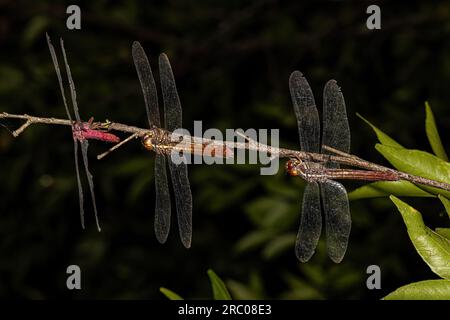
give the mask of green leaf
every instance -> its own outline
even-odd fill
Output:
[[[265,229],[261,230],[257,230],[249,233],[240,239],[236,244],[234,248],[235,252],[242,253],[258,247],[265,243],[274,237],[276,234],[275,230],[271,229]]]
[[[231,300],[231,297],[224,283],[216,274],[213,270],[209,269],[207,272],[208,276],[210,280],[213,293],[213,296],[215,300]]]
[[[290,273],[284,273],[283,276],[284,280],[287,284],[289,288],[282,296],[283,299],[294,299],[299,300],[314,299],[316,300],[325,298],[321,292],[313,285],[309,281],[305,281],[305,279],[297,276]]]
[[[358,113],[356,115],[369,125],[374,131],[377,136],[377,137],[381,144],[398,148],[403,148],[403,146],[401,145],[393,139],[379,129],[363,117]]]
[[[391,195],[407,197],[434,197],[434,195],[427,192],[418,187],[414,184],[408,181],[400,180],[402,181],[384,181],[371,183],[363,186],[354,190],[347,195],[350,201],[367,198],[386,197]]]
[[[9,92],[20,88],[23,84],[25,80],[23,73],[20,70],[10,66],[4,65],[0,65],[0,94],[5,94]]]
[[[449,241],[450,239],[450,228],[437,228],[436,227],[435,232],[444,237],[448,239]]]
[[[260,293],[255,291],[252,287],[246,284],[231,280],[226,282],[229,288],[236,300],[260,300],[264,299],[264,295]]]
[[[302,272],[309,283],[313,284],[317,287],[321,287],[327,284],[327,278],[328,274],[322,267],[318,267],[318,265],[313,265],[309,263],[304,263],[306,264],[301,264],[299,267]]]
[[[286,234],[284,234],[276,237],[268,243],[264,249],[263,254],[264,258],[269,259],[273,258],[279,255],[284,252],[288,249],[292,249],[294,247],[296,238],[296,234],[290,233]]]
[[[253,223],[259,227],[264,228],[270,228],[285,229],[290,226],[291,221],[293,217],[292,212],[292,207],[283,198],[277,197],[266,197],[257,199],[249,203],[245,206],[245,211],[248,216]]]
[[[268,297],[266,293],[265,293],[263,281],[259,273],[254,271],[250,271],[248,283],[244,283],[236,281],[231,280],[227,281],[227,286],[232,293],[235,300],[261,300]]]
[[[450,164],[431,154],[423,151],[392,147],[378,144],[375,147],[396,169],[414,175],[446,183],[450,183]],[[422,187],[433,194],[442,194],[450,198],[450,192],[445,190],[426,186]]]
[[[160,287],[160,292],[165,295],[165,296],[171,300],[184,300],[183,298],[174,292],[166,288],[162,287]]]
[[[425,123],[426,133],[430,144],[435,155],[445,161],[448,161],[448,157],[444,148],[441,141],[438,131],[433,113],[430,106],[428,102],[425,102],[426,116]]]
[[[44,32],[48,27],[50,23],[50,21],[46,16],[40,15],[38,15],[33,17],[25,27],[24,30],[23,35],[23,39],[25,46],[30,47],[38,38],[42,36]]]
[[[442,202],[449,217],[450,219],[450,200],[449,200],[445,197],[441,195],[438,195],[438,197],[441,201]]]
[[[446,280],[427,280],[406,285],[399,288],[382,299],[386,300],[450,300],[450,281]]]
[[[450,241],[429,228],[424,223],[421,214],[416,210],[404,202],[393,196],[389,197],[398,208],[406,225],[408,234],[414,246],[421,257],[429,266],[433,272],[445,279],[450,279]]]

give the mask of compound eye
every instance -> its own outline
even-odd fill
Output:
[[[152,151],[153,150],[153,146],[152,139],[150,135],[145,135],[142,140],[142,143],[144,147],[148,150]]]
[[[289,160],[286,164],[286,169],[287,173],[291,176],[298,176],[299,174],[299,173],[296,167],[296,162],[293,160]]]
[[[299,173],[297,169],[293,168],[292,169],[288,171],[289,175],[294,177],[299,175]]]
[[[285,167],[287,171],[288,171],[292,170],[293,164],[292,166],[292,162],[290,159],[288,162],[287,160]]]

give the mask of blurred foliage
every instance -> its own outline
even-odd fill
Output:
[[[363,117],[358,115],[362,119],[373,129],[380,143],[374,147],[398,170],[414,175],[445,183],[450,184],[450,163],[448,163],[446,154],[440,138],[431,108],[426,102],[426,111],[425,130],[431,147],[436,155],[426,152],[418,150],[404,148],[393,139]],[[438,195],[450,197],[449,191],[423,185],[417,186],[408,181],[383,181],[371,183],[356,189],[349,193],[349,200],[355,200],[364,198],[379,197],[386,197],[392,195],[414,197],[432,197]]]
[[[447,238],[443,235],[433,231],[424,224],[421,214],[412,207],[392,195],[391,199],[397,207],[401,214],[407,228],[408,234],[417,252],[435,274],[442,278],[441,280],[427,280],[409,284],[399,288],[385,297],[384,299],[393,300],[399,299],[406,300],[416,299],[417,300],[450,300],[450,268],[449,264],[450,258],[450,238]],[[449,200],[442,198],[444,204],[448,204]],[[450,214],[448,210],[446,205],[447,214]]]
[[[209,279],[214,300],[231,300],[230,294],[224,282],[220,278],[213,270],[209,269],[207,272]],[[182,300],[183,298],[177,294],[170,290],[162,287],[160,290],[165,296],[171,300]]]
[[[141,126],[146,126],[144,105],[131,57],[131,43],[140,40],[156,69],[156,56],[163,51],[169,55],[183,106],[183,123],[187,129],[192,129],[193,120],[203,120],[203,128],[280,128],[281,145],[298,149],[298,134],[289,96],[288,77],[293,70],[301,70],[308,78],[320,106],[322,85],[332,77],[337,80],[345,96],[352,134],[352,152],[369,161],[384,163],[373,147],[374,141],[367,127],[354,114],[359,112],[398,139],[402,146],[428,151],[427,137],[423,132],[423,102],[429,100],[444,138],[450,130],[450,116],[448,112],[450,73],[450,3],[443,1],[428,2],[382,1],[382,30],[369,31],[365,27],[367,3],[358,1],[216,1],[213,6],[210,1],[79,1],[82,12],[82,31],[68,31],[65,26],[65,4],[48,1],[31,2],[20,1],[0,1],[0,111],[60,118],[65,116],[45,38],[46,30],[55,39],[63,37],[76,86],[81,115]],[[94,175],[102,232],[97,233],[88,196],[86,202],[86,231],[80,228],[71,134],[68,128],[35,125],[15,140],[6,129],[0,132],[0,296],[22,298],[110,298],[117,299],[148,298],[165,299],[158,290],[162,286],[188,293],[190,298],[202,297],[209,290],[203,271],[210,267],[223,277],[233,298],[328,299],[372,299],[382,297],[404,284],[432,278],[433,274],[412,249],[401,220],[387,199],[370,199],[351,202],[353,226],[347,255],[341,264],[335,265],[327,257],[323,238],[311,262],[302,265],[296,260],[293,247],[299,221],[303,183],[280,172],[274,176],[260,176],[258,165],[193,165],[189,168],[194,201],[194,232],[192,249],[185,250],[178,239],[175,218],[168,242],[162,246],[156,241],[153,230],[154,191],[153,157],[137,143],[130,143],[100,162],[94,158],[109,146],[91,142],[90,166]],[[427,225],[448,227],[448,218],[437,198],[412,199],[414,207],[421,208]],[[82,291],[72,292],[65,288],[66,267],[77,263],[82,269]],[[366,266],[378,264],[382,271],[382,290],[369,291],[365,286]],[[19,122],[1,122],[12,131],[19,126]],[[346,186],[351,190],[360,184],[349,182]],[[448,139],[443,139],[443,149],[448,150]]]

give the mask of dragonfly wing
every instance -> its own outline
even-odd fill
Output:
[[[155,160],[155,185],[156,193],[155,216],[155,225],[154,225],[156,237],[160,243],[165,243],[167,239],[170,229],[171,208],[167,174],[166,165],[166,160],[164,155],[157,154]]]
[[[54,47],[51,42],[50,38],[48,34],[46,34],[47,42],[58,80],[60,91],[62,96],[65,109],[68,118],[72,123],[72,118],[68,107],[67,100],[65,95],[61,73],[58,61]],[[78,143],[76,139],[74,139],[74,155],[77,183],[79,196],[80,214],[81,224],[83,229],[85,228],[84,217],[84,199],[80,175],[78,153]],[[72,99],[76,117],[79,122],[79,117],[78,110],[76,102],[76,94],[75,89],[70,72],[70,67],[68,66],[67,59],[62,40],[61,41],[61,46],[63,54],[69,81],[71,88]]]
[[[88,158],[87,153],[89,144],[87,140],[82,140],[84,141],[80,141],[81,148],[83,161],[87,179],[90,191],[93,206],[95,217],[95,219],[98,231],[100,232],[101,230],[98,218],[98,214],[96,204],[96,200],[94,190],[94,186],[93,177],[89,170],[88,163]]]
[[[159,62],[160,78],[163,97],[164,105],[165,125],[167,130],[172,131],[182,127],[182,110],[181,105],[177,91],[176,85],[174,77],[170,63],[168,57],[164,53],[159,56]]]
[[[349,153],[350,149],[350,130],[347,116],[345,103],[343,95],[335,80],[329,80],[324,88],[323,101],[323,124],[322,145],[326,145],[338,150]],[[331,154],[326,150],[322,150],[323,153]],[[338,167],[336,164],[334,167]]]
[[[291,75],[289,81],[290,91],[298,127],[301,150],[309,152],[319,152],[320,128],[319,115],[315,103],[312,91],[305,77],[298,71],[294,71]]]
[[[80,217],[83,230],[85,228],[84,217],[84,200],[82,186],[81,182],[79,166],[78,153],[78,143],[74,138],[74,152],[75,164],[77,183],[79,195]]]
[[[191,247],[192,235],[192,195],[189,182],[186,162],[182,162],[178,164],[169,159],[169,166],[171,173],[172,182],[174,190],[180,236],[183,245],[187,248]],[[182,127],[182,110],[171,66],[167,56],[162,53],[159,58],[160,79],[164,103],[165,125],[167,130],[172,131]]]
[[[302,262],[307,262],[313,255],[320,237],[322,223],[320,203],[320,199],[319,186],[315,181],[307,184],[304,191],[300,227],[297,236],[295,248],[297,258]]]
[[[66,54],[63,41],[61,37],[60,42],[61,48],[63,55],[65,66],[69,84],[71,95],[74,112],[76,121],[79,123],[81,123],[77,101],[76,91],[73,79],[72,79],[70,67],[68,63]]]
[[[191,192],[186,163],[176,164],[169,159],[169,166],[171,173],[172,182],[174,190],[178,222],[180,237],[183,244],[187,249],[191,246],[192,236],[192,194]]]
[[[62,78],[58,61],[55,51],[54,47],[51,42],[50,38],[48,34],[46,34],[47,42],[52,59],[57,76],[61,93],[63,100],[67,116],[70,121],[72,121],[72,118],[68,107],[63,85]]]
[[[346,252],[351,228],[351,218],[349,208],[349,204],[346,190],[343,185],[335,181],[329,180],[321,184],[321,190],[324,213],[325,213],[325,219],[327,242],[327,248],[329,257],[336,263],[341,262]]]
[[[147,117],[150,127],[156,126],[157,127],[161,127],[160,117],[158,103],[158,99],[156,87],[154,79],[150,65],[146,54],[139,42],[135,41],[132,46],[132,54],[135,66],[142,89],[146,107]]]

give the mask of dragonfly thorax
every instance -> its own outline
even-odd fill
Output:
[[[306,162],[299,159],[290,159],[286,164],[285,168],[288,174],[292,176],[299,176],[303,179],[309,182],[314,182],[312,181],[320,182],[325,179],[325,178],[321,172],[322,166],[320,163],[310,162]]]
[[[167,131],[156,127],[146,133],[142,138],[142,144],[147,150],[152,151],[163,154],[170,152],[172,144],[168,135]]]

